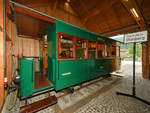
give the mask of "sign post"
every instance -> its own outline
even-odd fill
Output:
[[[139,32],[128,34],[127,33],[124,37],[124,43],[133,43],[133,83],[132,90],[132,94],[127,94],[119,92],[116,92],[117,95],[121,95],[131,97],[143,102],[149,105],[150,105],[150,102],[147,101],[141,98],[136,96],[136,92],[135,77],[135,66],[136,52],[136,43],[141,42],[146,42],[147,40],[147,33],[148,35],[147,31],[141,31],[143,32]]]

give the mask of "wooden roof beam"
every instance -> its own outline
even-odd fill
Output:
[[[115,14],[115,19],[116,19],[120,27],[120,29],[123,25],[121,21],[120,17],[117,11],[119,9],[116,9],[114,5],[113,5],[111,9],[112,9],[114,16]]]
[[[57,5],[58,1],[59,0],[55,0],[52,6],[51,11],[52,11],[51,14],[53,16],[56,10]]]
[[[133,24],[135,25],[131,25],[120,28],[113,30],[110,32],[104,32],[100,34],[106,36],[108,35],[117,34],[121,32],[126,31],[132,29],[138,29],[139,28],[137,24]]]
[[[104,10],[107,8],[103,6],[105,6],[109,7],[110,6],[115,2],[117,1],[115,0],[110,0],[112,1],[108,0],[104,0],[106,1],[101,2],[103,1],[100,1],[96,4],[99,4],[91,11],[89,11],[89,13],[83,16],[82,19],[84,24],[91,18],[101,13],[103,9]]]
[[[142,11],[138,5],[136,0],[121,0],[121,1],[125,7],[132,16],[142,30],[146,29],[147,28],[147,24],[145,20],[144,19],[143,14],[142,16]]]
[[[107,26],[110,32],[112,29],[109,23],[108,19],[102,11],[101,13],[103,20],[103,21]]]
[[[79,1],[83,7],[85,11],[89,14],[90,13],[85,5],[82,0],[79,0]],[[97,21],[94,21],[94,23],[98,31],[98,32],[102,32],[102,30],[99,25]],[[85,22],[80,19],[81,21],[82,22],[84,23],[82,24],[86,26]]]

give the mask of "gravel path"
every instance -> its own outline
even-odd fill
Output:
[[[119,91],[127,93],[131,93],[132,91],[132,76],[133,70],[132,72],[133,66],[132,61],[123,61],[121,64],[121,72],[126,74],[126,75],[121,81],[121,82],[110,90],[102,94],[95,98],[84,106],[75,112],[78,113],[150,113],[150,106],[147,105],[135,99],[128,97],[122,96],[118,96],[116,95],[116,91]],[[150,82],[149,80],[145,80],[143,79],[141,74],[142,70],[141,66],[141,62],[136,62],[136,84],[137,88],[136,91],[137,95],[145,99],[150,101]]]

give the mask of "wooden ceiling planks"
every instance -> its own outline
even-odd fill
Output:
[[[73,11],[69,10],[71,9],[68,10],[69,15],[74,15],[78,16],[78,17],[84,25],[85,26],[89,28],[92,27],[96,24],[95,31],[94,28],[92,28],[95,32],[100,33],[104,33],[102,32],[106,31],[110,32],[123,27],[128,26],[135,24],[136,24],[136,22],[132,17],[132,16],[128,11],[124,5],[123,6],[122,0],[87,0],[77,0],[79,1],[74,0],[70,0],[70,2],[68,2],[72,8]],[[52,9],[56,9],[58,8],[67,12],[67,11],[64,7],[64,4],[68,1],[66,0],[43,0],[45,1],[40,0],[36,1],[24,0],[13,0],[25,5],[30,6],[32,5],[37,6],[41,4],[42,5],[49,5]],[[146,20],[150,20],[150,10],[149,5],[150,7],[150,1],[148,0],[137,0],[137,2],[142,9],[143,10],[143,14]],[[100,21],[99,22],[99,18],[105,18]],[[104,25],[108,27],[106,27],[100,26],[102,25]],[[57,11],[54,11],[54,17],[56,12]],[[91,22],[90,26],[88,26],[89,24],[89,22]],[[66,21],[69,22],[74,22],[70,20],[71,21]],[[107,24],[109,24],[109,29],[108,26]],[[104,17],[101,16],[104,15]],[[128,0],[131,1],[133,0]],[[102,15],[100,14],[103,13]],[[74,23],[70,23],[72,24]],[[98,29],[100,30],[97,30]]]
[[[110,32],[116,29],[131,25],[136,24],[135,20],[133,19],[126,9],[125,9],[120,0],[115,0],[111,1],[107,0],[99,1],[101,0],[90,0],[87,2],[84,0],[79,0],[77,3],[75,0],[71,0],[71,5],[76,12],[79,16],[80,17],[83,24],[87,26],[88,30],[91,26],[92,27],[96,24],[96,25],[100,25],[98,26],[100,27],[95,27],[95,30],[92,28],[93,30],[95,32],[103,34],[101,33],[105,32]],[[89,22],[93,24],[93,26],[90,23],[90,26],[88,26],[89,24]],[[101,29],[99,30],[97,30],[97,28]],[[90,3],[93,2],[95,3]],[[76,8],[77,7],[79,8]],[[102,18],[104,19],[101,19]],[[100,32],[97,32],[98,31]]]
[[[89,19],[93,17],[98,15],[99,13],[104,12],[104,10],[108,9],[109,8],[110,10],[110,6],[115,2],[117,1],[115,0],[110,1],[106,0],[104,0],[102,1],[93,2],[95,3],[95,6],[89,7],[88,6],[88,4],[91,4],[89,3],[87,4],[86,2],[82,3],[85,4],[86,8],[87,6],[88,13],[84,13],[84,16],[83,14],[81,18],[84,20],[85,24],[88,20]],[[80,12],[79,10],[78,12]]]
[[[17,31],[18,35],[22,37],[28,38],[32,38],[39,39],[41,36],[43,32],[50,24],[48,21],[44,21],[36,18],[31,17],[31,16],[16,12],[16,17]]]
[[[123,27],[128,26],[135,24],[136,24],[136,22],[128,11],[123,4],[121,0],[98,0],[88,0],[88,3],[87,0],[77,0],[79,1],[74,0],[70,0],[70,2],[68,2],[70,5],[72,9],[72,12],[70,8],[68,11],[67,11],[64,6],[67,1],[68,0],[43,0],[45,1],[40,0],[36,1],[22,0],[13,0],[25,5],[30,6],[35,6],[35,7],[41,4],[42,5],[49,5],[51,9],[55,9],[55,11],[54,11],[49,12],[52,14],[52,12],[53,12],[54,15],[51,16],[55,16],[56,11],[59,7],[60,10],[63,10],[69,13],[69,15],[76,15],[83,25],[89,29],[90,27],[94,32],[101,33],[101,34],[106,31],[110,32]],[[137,0],[137,1],[139,5],[146,14],[143,14],[146,20],[148,20],[150,19],[149,8],[147,4],[149,3],[149,0]],[[65,22],[71,22],[71,24],[74,24],[72,20],[68,21]],[[142,6],[146,4],[146,7],[144,6],[145,7]],[[100,18],[104,18],[100,20],[99,20]],[[90,21],[90,26],[88,26]],[[95,28],[92,27],[95,26]],[[103,15],[104,17],[101,16]],[[63,20],[65,21],[64,18]],[[68,17],[69,19],[69,16]],[[98,29],[100,30],[97,30]]]

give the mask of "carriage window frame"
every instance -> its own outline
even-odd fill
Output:
[[[111,46],[113,45],[106,43],[104,45],[104,56],[105,58],[109,58],[112,57],[111,54]]]
[[[116,52],[118,51],[116,50],[117,49],[117,46],[116,45],[113,45],[111,46],[111,55],[112,57],[116,57],[117,54]],[[115,54],[114,55],[112,54],[114,52]],[[114,47],[114,50],[113,50],[113,47]],[[115,51],[114,50],[115,50]]]
[[[107,50],[107,44],[105,42],[104,47],[104,57],[108,57]]]
[[[75,60],[76,58],[76,51],[75,53],[76,46],[75,48],[76,38],[74,36],[67,34],[59,32],[58,34],[57,32],[57,59],[63,61]],[[70,58],[61,57],[60,54],[61,54],[60,50],[61,52],[61,44],[60,40],[61,42],[60,38],[63,37],[67,37],[69,40],[69,37],[71,41],[72,39],[72,57]]]
[[[97,42],[97,52],[96,50],[97,54],[96,55],[97,59],[101,59],[105,57],[105,43],[99,42]],[[103,46],[101,53],[102,55],[100,58],[99,54],[99,44],[102,44]]]
[[[97,43],[99,43],[95,40],[88,40],[87,50],[88,52],[88,59],[91,60],[98,59],[98,58],[97,55],[98,57],[97,52]],[[93,42],[95,42],[95,58],[90,58],[90,51],[92,51],[88,49],[90,49],[89,45],[90,47],[90,41]]]
[[[88,56],[88,51],[87,51],[87,48],[88,48],[88,40],[84,38],[81,38],[81,37],[76,37],[76,43],[75,43],[76,60],[85,60],[85,59],[88,59],[87,55]],[[81,45],[83,48],[82,48],[83,49],[83,55],[84,55],[84,58],[78,58],[78,53],[77,53],[77,50],[80,50],[78,49],[77,44],[78,43],[78,40],[84,41],[85,43]],[[83,46],[84,46],[84,47]],[[85,50],[84,49],[85,49]]]
[[[113,57],[120,57],[120,53],[119,56],[117,56],[117,47],[120,48],[120,46],[114,45],[107,43],[100,42],[95,40],[91,40],[84,38],[78,37],[71,35],[60,32],[58,32],[57,35],[57,59],[61,61],[65,61],[76,60],[89,60],[108,58]],[[60,39],[61,36],[69,38],[72,40],[72,53],[73,51],[72,56],[73,54],[72,58],[68,58],[60,57],[60,45],[61,47],[60,42],[61,44]],[[86,46],[85,49],[84,58],[81,59],[77,58],[77,43],[78,39],[85,40],[86,44],[85,42]],[[95,58],[90,58],[90,54],[89,47],[90,42],[94,42],[96,46],[95,49]],[[102,53],[102,57],[99,57],[98,52],[98,44],[103,44],[104,47]],[[115,55],[112,55],[112,47],[115,46],[116,50],[114,51],[116,51]]]

